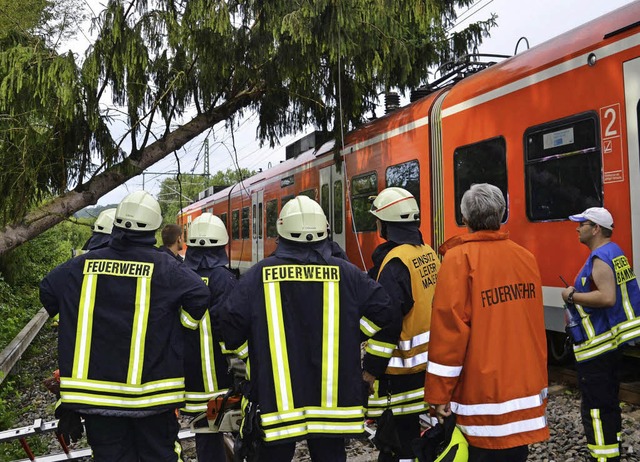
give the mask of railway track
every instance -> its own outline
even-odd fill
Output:
[[[57,422],[38,418],[31,424],[7,430],[0,431],[0,443],[16,440],[20,442],[27,458],[17,459],[13,462],[25,462],[29,461],[52,462],[67,460],[85,460],[90,454],[90,448],[70,448],[60,442],[59,448],[55,449],[55,437],[51,436],[53,446],[49,448],[50,454],[35,456],[29,445],[29,438],[54,432],[57,427]],[[41,310],[0,355],[0,383],[20,359],[23,354],[44,325],[48,317],[45,311]],[[621,400],[634,405],[640,405],[640,358],[630,356],[625,359],[620,395]],[[577,387],[576,371],[571,367],[549,366],[549,394],[563,395],[564,391]],[[185,442],[195,436],[187,429],[183,429],[178,437]],[[232,447],[232,441],[227,441],[228,447]]]
[[[623,371],[623,380],[620,387],[620,400],[631,404],[640,405],[640,380],[637,371],[627,372]],[[556,383],[565,384],[572,387],[577,387],[577,374],[575,370],[570,367],[553,366],[549,366],[549,383]],[[636,363],[635,359],[633,362]]]

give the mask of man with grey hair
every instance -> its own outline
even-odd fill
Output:
[[[438,249],[444,256],[438,276],[432,310],[430,347],[424,398],[434,409],[439,421],[454,413],[460,429],[469,441],[469,462],[522,462],[528,458],[528,445],[548,439],[549,433],[545,416],[547,389],[546,344],[541,280],[536,260],[529,251],[509,239],[509,233],[499,231],[506,206],[504,195],[498,187],[486,183],[473,185],[462,197],[461,210],[468,233],[451,238]]]

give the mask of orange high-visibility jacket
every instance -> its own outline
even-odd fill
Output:
[[[431,337],[424,399],[432,405],[451,403],[451,409],[457,416],[457,423],[472,446],[489,449],[504,449],[541,441],[549,437],[545,414],[547,395],[546,343],[541,281],[537,262],[530,252],[509,239],[508,233],[493,231],[481,231],[455,237],[444,243],[439,250],[445,255],[439,272],[432,312]]]

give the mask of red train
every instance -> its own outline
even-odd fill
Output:
[[[411,191],[420,202],[422,236],[436,249],[447,237],[464,232],[459,206],[461,196],[472,183],[489,182],[500,187],[508,201],[503,225],[514,240],[535,253],[542,272],[547,325],[551,332],[564,332],[560,276],[572,281],[589,251],[578,242],[575,226],[566,217],[591,206],[606,206],[615,218],[614,238],[638,269],[640,265],[640,2],[635,2],[549,41],[460,80],[435,88],[426,96],[348,134],[340,154],[343,163],[336,167],[332,142],[322,145],[186,207],[177,220],[187,231],[190,221],[205,210],[220,216],[227,224],[230,237],[229,251],[233,267],[243,271],[275,249],[276,218],[284,203],[296,194],[307,194],[323,205],[336,241],[345,249],[351,261],[364,268],[371,265],[370,254],[380,242],[370,210],[369,197],[388,186],[401,186]]]

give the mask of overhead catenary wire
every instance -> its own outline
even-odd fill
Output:
[[[480,0],[479,2],[475,3],[471,6],[463,13],[458,17],[455,24],[445,31],[448,33],[452,30],[478,13],[494,1],[495,0]],[[463,16],[476,6],[480,5],[484,2],[486,3],[465,17]]]

